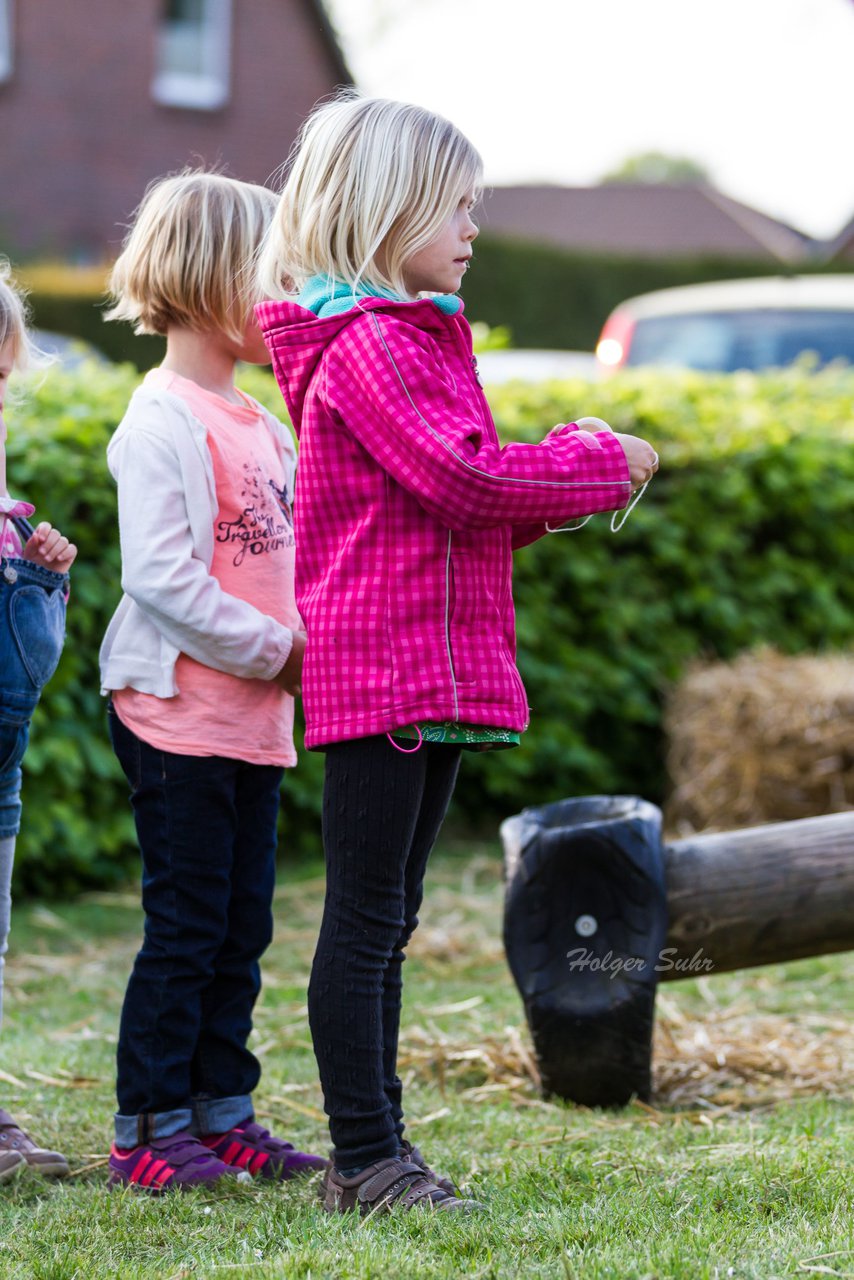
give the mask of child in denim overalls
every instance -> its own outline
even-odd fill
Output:
[[[5,449],[6,431],[3,414],[8,379],[13,371],[26,367],[35,352],[28,335],[23,299],[10,280],[8,263],[0,258],[0,1012],[2,1016],[2,978],[10,916],[10,888],[16,837],[20,827],[21,763],[27,747],[30,721],[42,689],[56,668],[63,645],[69,569],[78,551],[60,532],[43,521],[24,543],[13,521],[33,514],[33,505],[10,497],[7,490]],[[0,1108],[0,1183],[11,1177],[26,1164],[44,1174],[57,1176],[69,1173],[65,1156],[42,1148],[19,1127],[8,1113]]]

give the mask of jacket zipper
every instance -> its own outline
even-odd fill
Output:
[[[455,331],[455,338],[464,355],[468,356],[474,379],[478,389],[478,394],[481,405],[491,420],[492,414],[480,378],[475,354],[468,355],[468,351],[458,331]],[[517,667],[514,662],[513,676],[519,698],[527,710],[527,698],[522,680]],[[508,595],[512,602],[512,569],[507,578],[502,596],[502,607],[506,608]],[[526,729],[530,721],[529,715],[525,727]]]
[[[452,538],[452,531],[448,529],[448,538],[446,558],[446,580],[445,631],[446,649],[453,690],[454,706],[454,719],[459,720],[459,706],[457,684],[450,639],[450,585]]]

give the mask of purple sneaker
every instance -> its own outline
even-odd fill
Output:
[[[250,1176],[284,1181],[302,1174],[325,1168],[327,1160],[323,1157],[297,1151],[291,1143],[275,1137],[266,1129],[253,1121],[231,1129],[221,1134],[203,1135],[197,1140],[222,1160],[226,1166],[233,1166],[246,1171]]]
[[[109,1160],[110,1187],[129,1185],[155,1192],[187,1189],[199,1186],[207,1186],[224,1178],[240,1182],[250,1182],[249,1174],[239,1172],[224,1162],[189,1132],[183,1131],[166,1137],[153,1139],[149,1143],[124,1150],[112,1144]]]

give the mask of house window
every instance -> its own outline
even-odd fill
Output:
[[[11,8],[12,0],[0,0],[0,83],[11,76],[13,67],[12,46],[12,29]]]
[[[155,100],[166,105],[207,110],[215,110],[225,105],[229,97],[231,22],[231,0],[163,0],[156,49],[156,66],[152,89]]]

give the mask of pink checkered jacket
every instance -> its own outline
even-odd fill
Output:
[[[546,524],[625,506],[630,494],[628,467],[620,443],[608,432],[590,434],[572,424],[556,426],[541,443],[500,445],[490,411],[477,379],[469,326],[460,313],[445,315],[430,299],[407,303],[371,297],[347,312],[322,318],[292,302],[266,302],[256,310],[300,444],[295,501],[296,599],[309,634],[302,683],[308,748],[385,732],[414,722],[452,720],[522,731],[530,719],[526,696],[516,665],[511,550],[546,533]]]

